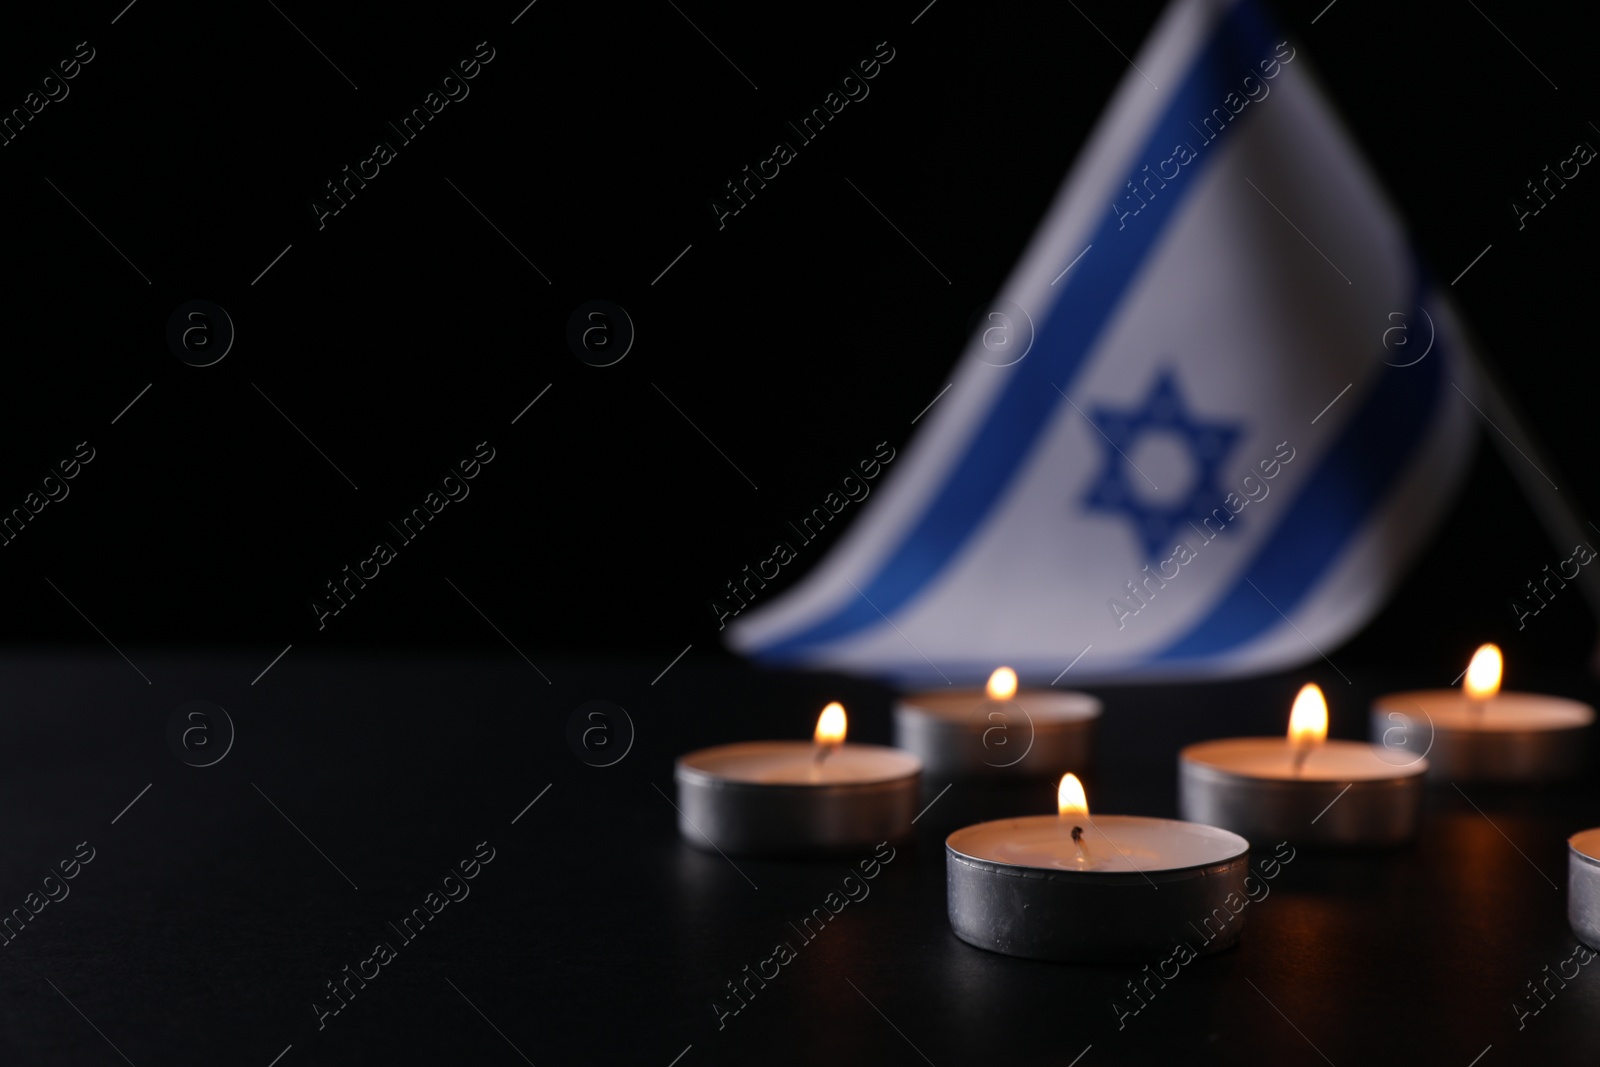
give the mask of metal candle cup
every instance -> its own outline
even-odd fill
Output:
[[[955,935],[969,944],[1005,955],[1082,964],[1148,960],[1195,936],[1196,928],[1220,908],[1229,915],[1228,898],[1245,899],[1249,843],[1227,830],[1171,820],[1128,816],[1045,815],[985,822],[956,831],[946,841],[948,915]],[[1202,953],[1218,951],[1235,943],[1241,922],[1225,937],[1207,943]],[[1088,860],[1082,858],[1070,830],[1080,826]]]
[[[1583,831],[1569,838],[1568,903],[1568,923],[1577,937],[1591,948],[1600,948],[1600,828]]]
[[[1101,713],[1100,701],[1088,694],[1047,689],[1023,689],[1007,700],[992,700],[983,689],[945,689],[905,694],[894,708],[895,745],[917,755],[932,776],[973,777],[996,775],[1031,776],[1058,774],[1064,769],[1083,770],[1091,758],[1094,727]]]
[[[1370,713],[1371,740],[1396,751],[1427,755],[1430,780],[1460,782],[1542,782],[1571,776],[1583,768],[1585,737],[1595,718],[1590,705],[1557,697],[1503,691],[1478,702],[1456,689],[1393,693],[1375,700]]]
[[[675,765],[680,835],[693,846],[734,855],[810,855],[860,849],[908,837],[916,814],[921,763],[912,755],[890,747],[849,743],[835,746],[820,760],[817,744],[799,741],[767,741],[730,744],[696,751],[681,757]]]
[[[1258,844],[1287,841],[1340,846],[1396,845],[1415,837],[1427,760],[1395,763],[1377,746],[1351,741],[1326,741],[1310,749],[1297,775],[1294,766],[1295,747],[1285,738],[1243,738],[1205,742],[1185,747],[1180,754],[1179,801],[1183,819],[1225,827]]]

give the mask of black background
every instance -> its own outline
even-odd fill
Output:
[[[903,448],[914,416],[943,388],[975,315],[994,295],[1127,65],[1098,30],[1132,55],[1160,5],[971,5],[942,0],[926,11],[829,3],[767,10],[643,4],[614,9],[541,0],[522,15],[491,5],[206,8],[139,1],[111,26],[117,5],[65,5],[8,13],[0,54],[6,108],[83,39],[97,56],[0,156],[6,218],[7,388],[0,392],[0,501],[8,510],[83,439],[97,460],[2,553],[9,640],[99,642],[46,576],[115,642],[235,643],[270,657],[284,646],[495,646],[500,640],[443,580],[448,577],[521,648],[718,655],[712,596],[880,440]],[[1321,5],[1275,5],[1407,219],[1441,283],[1493,246],[1452,291],[1555,462],[1551,474],[1578,515],[1594,515],[1600,479],[1588,457],[1592,224],[1600,207],[1584,172],[1520,233],[1509,203],[1522,185],[1594,132],[1589,24],[1578,9],[1338,2],[1311,25]],[[1514,664],[1566,664],[1587,652],[1592,624],[1573,590],[1517,634],[1508,600],[1555,555],[1497,455],[1484,458],[1430,554],[1364,641],[1454,663],[1483,636],[1505,641]],[[498,453],[471,490],[320,632],[310,602],[481,439]],[[882,40],[896,51],[870,88],[720,232],[707,202]],[[308,203],[444,75],[486,39],[496,59],[320,232]],[[225,361],[204,370],[180,364],[163,341],[168,315],[194,297],[227,307],[239,336]],[[638,329],[632,352],[608,369],[582,364],[564,342],[568,314],[594,297],[621,303]],[[933,269],[851,187],[852,182],[929,257]],[[454,183],[538,269],[532,268],[448,183]],[[124,261],[61,195],[65,194],[138,268]]]

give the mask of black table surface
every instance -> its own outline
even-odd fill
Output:
[[[1419,841],[1400,851],[1326,855],[1300,849],[1245,916],[1239,948],[1187,964],[1135,1014],[1118,1018],[1140,966],[1071,966],[1007,958],[960,943],[946,922],[943,837],[976,820],[1052,809],[1052,782],[999,787],[926,779],[915,838],[809,943],[791,927],[837,890],[857,857],[814,862],[731,859],[684,844],[674,828],[672,758],[689,749],[737,739],[807,736],[821,703],[840,698],[850,708],[853,740],[888,741],[892,693],[869,682],[684,660],[652,684],[663,664],[454,656],[336,657],[291,652],[253,685],[268,654],[222,655],[125,648],[130,657],[48,650],[0,659],[0,914],[39,909],[0,949],[0,1064],[18,1064],[615,1063],[1057,1063],[1441,1064],[1592,1063],[1600,1056],[1600,963],[1550,990],[1539,1013],[1527,987],[1560,968],[1577,946],[1566,922],[1566,836],[1600,821],[1593,776],[1550,788],[1430,787]],[[1279,732],[1300,674],[1244,682],[1098,689],[1106,705],[1089,792],[1097,811],[1175,816],[1177,748],[1208,737]],[[225,757],[210,767],[185,766],[168,746],[167,720],[191,698],[226,707],[237,734]],[[610,699],[628,711],[635,742],[614,766],[586,766],[567,743],[568,718],[589,699]],[[1402,670],[1338,676],[1322,668],[1336,736],[1361,737],[1372,696],[1421,681]],[[736,1014],[719,1019],[712,1004],[785,940],[797,955]],[[446,889],[456,896],[409,942],[390,926]],[[1577,674],[1518,685],[1594,700],[1595,681]],[[348,967],[378,970],[340,1009],[326,986]],[[493,855],[468,882],[443,879],[473,855]],[[44,880],[63,861],[91,853],[69,882]],[[365,963],[382,941],[394,952],[385,964]]]

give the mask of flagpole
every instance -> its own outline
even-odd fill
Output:
[[[1466,326],[1466,360],[1481,386],[1479,399],[1470,398],[1490,427],[1487,431],[1554,546],[1567,551],[1580,542],[1589,542],[1596,529],[1579,518],[1569,494],[1564,495],[1555,480],[1558,471],[1527,428],[1503,384],[1477,353],[1483,349]],[[1563,579],[1576,582],[1596,619],[1600,619],[1600,568],[1582,567],[1575,579]],[[1589,661],[1591,669],[1600,674],[1600,638]]]

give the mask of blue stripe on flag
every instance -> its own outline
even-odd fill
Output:
[[[1069,388],[1137,273],[1164,233],[1166,223],[1199,181],[1199,172],[1216,153],[1201,148],[1197,159],[1184,167],[1182,178],[1149,202],[1136,217],[1119,223],[1111,210],[1089,243],[1098,247],[1092,268],[1070,276],[1037,339],[1034,352],[1019,365],[987,419],[929,507],[869,584],[835,613],[754,653],[771,659],[863,630],[910,602],[956,556],[1022,467],[1026,456],[1050,422],[1061,397],[1051,383]],[[1208,114],[1270,52],[1275,30],[1255,0],[1242,0],[1226,14],[1135,158],[1141,160],[1166,158],[1170,146],[1193,139],[1192,116]]]

